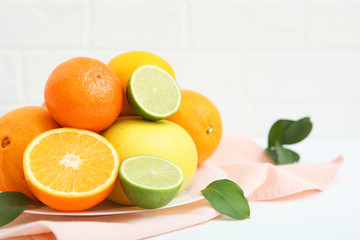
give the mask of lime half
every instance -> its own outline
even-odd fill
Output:
[[[177,83],[171,75],[159,67],[151,65],[143,65],[136,69],[131,76],[127,84],[126,96],[130,106],[138,115],[145,119],[154,121],[164,119],[174,114],[179,109],[181,101],[181,92]]]
[[[165,159],[152,156],[137,156],[129,158],[122,161],[119,172],[120,180],[121,184],[126,195],[134,204],[143,208],[153,209],[164,206],[170,202],[177,194],[182,184],[184,178],[181,169],[176,166],[176,165]]]

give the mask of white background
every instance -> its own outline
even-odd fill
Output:
[[[243,134],[262,139],[260,143],[265,147],[267,134],[272,123],[280,118],[297,119],[309,115],[314,123],[313,132],[308,140],[298,146],[304,163],[332,161],[338,154],[344,153],[346,162],[335,183],[329,190],[303,199],[285,202],[269,202],[251,203],[252,220],[232,221],[225,217],[195,227],[158,237],[158,239],[189,239],[195,238],[219,239],[219,235],[226,239],[360,239],[358,225],[360,196],[358,192],[359,175],[358,149],[360,133],[360,0],[117,0],[62,0],[0,0],[0,116],[11,110],[21,106],[42,104],[44,85],[51,71],[60,63],[73,57],[84,56],[96,58],[106,63],[118,54],[133,50],[143,50],[152,52],[166,59],[173,67],[180,87],[196,90],[209,98],[217,105],[223,118],[224,134]]]
[[[211,99],[221,111],[225,134],[244,134],[252,136],[266,136],[272,123],[280,118],[297,119],[309,115],[314,123],[312,138],[360,138],[360,57],[360,1],[356,0],[178,0],[81,0],[77,1],[63,0],[0,0],[0,115],[20,106],[42,104],[44,85],[51,71],[60,63],[73,57],[84,56],[96,58],[106,63],[117,54],[133,50],[146,50],[165,58],[174,68],[180,87],[196,90]]]

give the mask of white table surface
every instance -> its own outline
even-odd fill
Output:
[[[234,220],[222,215],[215,219],[192,227],[151,238],[159,240],[172,239],[172,240],[181,239],[272,239],[280,240],[309,239],[360,239],[360,161],[359,157],[360,145],[360,140],[328,139],[312,139],[310,137],[301,143],[288,147],[299,152],[301,158],[300,163],[318,163],[331,161],[341,154],[345,155],[345,163],[339,172],[333,184],[328,190],[303,197],[284,201],[279,201],[250,202],[251,216],[249,220]],[[266,146],[264,139],[253,139],[262,146]]]

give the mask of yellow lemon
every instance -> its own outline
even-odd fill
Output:
[[[184,177],[183,183],[179,191],[180,192],[186,188],[194,176],[197,168],[197,152],[195,144],[190,135],[183,128],[176,124],[166,120],[155,122],[147,121],[135,116],[120,117],[107,129],[100,133],[112,144],[119,154],[120,161],[132,157],[142,155],[149,155],[166,159],[178,166],[182,170]],[[117,203],[125,205],[134,205],[126,196],[121,186],[119,178],[118,177],[114,189],[108,198]]]

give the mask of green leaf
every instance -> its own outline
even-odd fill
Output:
[[[300,157],[297,153],[293,151],[282,147],[282,146],[278,144],[274,147],[276,147],[277,159],[277,164],[281,165],[283,164],[287,164],[294,163],[299,161]]]
[[[289,149],[283,147],[282,145],[287,144],[294,144],[299,142],[306,138],[310,133],[312,129],[312,124],[309,117],[305,117],[296,121],[291,120],[281,119],[275,122],[272,126],[269,132],[268,141],[268,146],[266,149],[268,156],[272,159],[275,164],[287,164],[291,163],[298,162],[300,158],[299,154]]]
[[[306,117],[292,123],[286,130],[282,138],[282,143],[285,144],[294,144],[299,142],[306,138],[310,133],[312,129],[312,124],[309,117]]]
[[[266,148],[266,151],[268,155],[272,160],[275,164],[278,164],[278,157],[277,153],[276,148],[275,146],[271,146],[271,147]]]
[[[250,217],[250,210],[248,202],[244,195],[243,191],[237,184],[230,180],[226,179],[216,180],[209,184],[206,188],[201,191],[203,195],[217,211],[232,218],[242,220],[240,219],[245,219]]]
[[[275,146],[275,143],[278,142],[282,142],[283,136],[288,128],[295,122],[291,120],[280,119],[273,124],[270,130],[268,138],[268,146]]]
[[[19,192],[13,192],[9,191],[11,192],[4,192],[0,193],[0,227],[1,227],[11,222],[17,218],[25,209],[35,202],[28,197],[24,194]]]
[[[269,156],[273,161],[276,164],[282,165],[283,164],[287,164],[294,163],[299,161],[300,157],[297,153],[289,149],[284,148],[278,143],[276,143],[275,146],[269,147],[266,150],[266,151]]]

